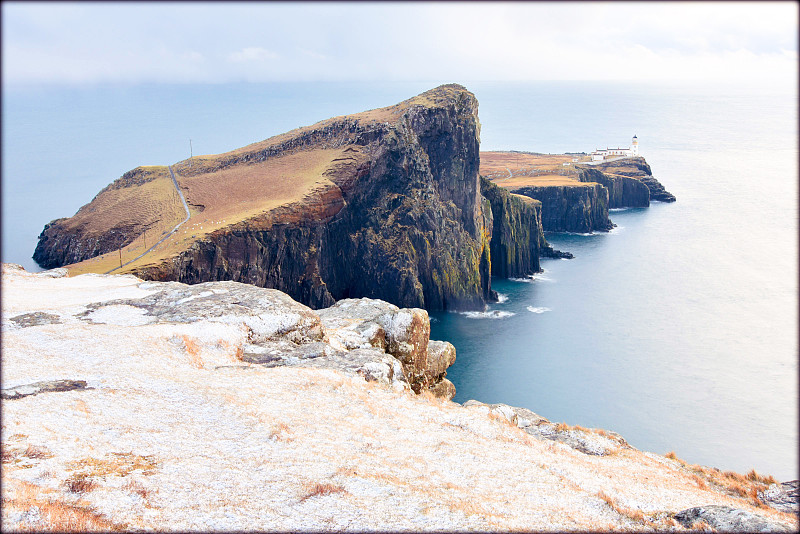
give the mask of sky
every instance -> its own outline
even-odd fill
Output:
[[[2,2],[2,72],[4,84],[202,83],[293,81],[406,81],[445,79],[454,81],[587,80],[748,84],[753,82],[796,85],[798,61],[798,4],[794,2],[506,2],[353,2],[179,3]]]

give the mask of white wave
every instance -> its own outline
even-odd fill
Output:
[[[631,208],[624,207],[622,208],[609,208],[608,211],[611,212],[620,212],[629,210]]]
[[[501,319],[509,317],[515,315],[515,313],[511,312],[496,310],[491,310],[480,312],[476,311],[458,312],[460,313],[468,318],[475,319]]]
[[[509,278],[508,280],[516,282],[530,283],[534,281],[533,277],[529,276],[528,277],[520,278]]]
[[[555,282],[555,280],[551,278],[544,275],[537,275],[534,277],[534,281],[547,282]]]
[[[504,303],[508,301],[508,295],[504,294],[498,292],[497,295],[498,301],[496,302],[500,303]]]
[[[551,309],[546,307],[539,307],[529,306],[528,305],[527,310],[533,313],[541,314],[546,312],[551,311]]]

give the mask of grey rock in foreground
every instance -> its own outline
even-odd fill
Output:
[[[22,385],[2,390],[1,396],[3,400],[13,400],[48,392],[62,392],[87,388],[87,382],[82,380],[55,380],[53,381],[43,381],[30,384]]]
[[[799,502],[800,498],[798,488],[800,485],[800,481],[794,480],[795,481],[784,482],[780,484],[773,484],[764,491],[759,493],[759,498],[765,503],[774,508],[783,512],[798,514],[800,510]]]
[[[246,335],[246,342],[238,349],[237,358],[242,364],[218,366],[219,370],[243,369],[249,365],[309,367],[334,369],[419,393],[426,390],[438,396],[453,398],[456,388],[445,378],[447,369],[455,360],[455,349],[450,343],[430,341],[430,322],[426,310],[400,308],[378,299],[344,299],[331,308],[315,311],[279,291],[236,282],[225,281],[188,285],[177,282],[140,282],[135,287],[150,293],[141,297],[106,300],[52,313],[33,311],[4,318],[3,327],[14,330],[70,323],[106,324],[130,327],[159,324],[220,323],[242,328]],[[62,391],[56,385],[43,383],[19,387],[3,392],[3,398],[18,398],[44,391]],[[176,337],[174,342],[183,345],[187,343]]]
[[[788,528],[783,525],[773,522],[747,511],[720,505],[709,505],[692,508],[676,513],[674,518],[686,528],[691,528],[695,523],[703,521],[716,531],[729,532],[791,532]]]
[[[545,439],[565,444],[571,448],[588,455],[599,456],[606,456],[621,448],[632,448],[620,435],[614,432],[602,430],[593,430],[553,423],[528,409],[501,404],[485,404],[475,400],[468,400],[462,405],[466,407],[482,406],[487,408],[493,413],[504,418],[529,434],[539,439]]]

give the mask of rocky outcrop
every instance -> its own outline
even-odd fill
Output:
[[[774,522],[748,511],[720,505],[708,505],[684,510],[675,514],[674,518],[685,528],[696,528],[703,525],[703,523],[715,531],[724,532],[791,532],[790,528],[783,524]]]
[[[616,453],[621,449],[633,448],[617,433],[600,429],[592,430],[577,426],[571,427],[561,423],[553,423],[528,409],[501,404],[485,404],[475,400],[468,400],[462,405],[469,408],[477,407],[503,418],[537,439],[546,440],[562,443],[573,449],[588,455],[599,456],[604,456]]]
[[[42,381],[18,386],[2,390],[1,398],[5,400],[14,400],[42,393],[55,392],[63,392],[75,390],[85,389],[87,385],[86,381],[80,380],[55,380],[53,381]]]
[[[339,300],[334,306],[318,311],[330,345],[341,350],[377,348],[393,356],[401,363],[405,377],[415,392],[440,389],[447,391],[450,399],[456,393],[454,388],[449,396],[450,386],[439,386],[444,381],[452,386],[446,379],[446,369],[455,362],[455,348],[448,342],[430,341],[430,322],[427,312],[421,309],[400,309],[396,306],[380,300],[363,298]]]
[[[4,329],[16,330],[46,325],[103,324],[126,326],[181,324],[233,325],[245,329],[245,340],[236,349],[236,357],[243,365],[296,366],[335,369],[410,388],[419,393],[426,390],[452,398],[456,391],[446,378],[446,370],[455,360],[455,349],[450,343],[430,341],[430,323],[427,311],[420,309],[402,309],[383,301],[370,299],[342,299],[334,307],[316,312],[292,299],[283,292],[230,281],[212,282],[189,285],[176,282],[139,282],[136,288],[148,294],[134,298],[112,298],[53,312],[11,313],[3,317]],[[3,390],[3,398],[13,399],[48,391],[66,391],[86,386],[86,381],[60,381],[30,384]],[[178,340],[188,352],[192,351],[192,341]],[[228,364],[220,368],[237,366]]]
[[[643,182],[637,179],[617,174],[607,174],[593,167],[583,167],[575,166],[578,170],[578,177],[581,182],[592,182],[601,184],[608,190],[609,200],[608,207],[613,208],[636,207],[648,207],[650,203],[650,190]]]
[[[514,193],[525,196],[541,201],[541,217],[543,231],[587,233],[594,231],[606,231],[612,229],[613,225],[608,216],[608,191],[604,186],[594,183],[577,183],[575,185],[526,186],[510,190]]]
[[[649,204],[642,205],[643,194],[640,188],[630,181],[630,178],[645,185],[648,190],[650,201],[674,202],[676,200],[652,174],[651,168],[643,157],[638,156],[605,162],[591,166],[579,166],[584,171],[590,169],[601,172],[606,178],[600,177],[595,173],[589,173],[585,176],[581,175],[580,180],[585,181],[595,181],[604,185],[609,189],[610,207],[614,208],[621,207],[643,207]]]
[[[763,502],[780,511],[797,515],[800,510],[800,481],[795,480],[778,484],[771,484],[764,492],[759,492],[758,496]]]

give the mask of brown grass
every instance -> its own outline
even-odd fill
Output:
[[[143,474],[148,475],[153,474],[158,465],[153,456],[141,456],[129,452],[127,453],[110,453],[105,458],[101,459],[89,457],[70,464],[72,468],[78,470],[86,476],[100,477],[109,475],[126,476],[137,470],[141,470]]]
[[[19,453],[16,451],[10,450],[3,446],[0,450],[0,461],[3,463],[9,463],[14,461],[17,457]]]
[[[702,531],[712,530],[710,525],[704,520],[696,520],[690,527],[690,529],[695,530],[704,530]]]
[[[177,232],[144,257],[114,272],[120,274],[147,266],[155,266],[187,249],[195,242],[224,227],[245,224],[268,224],[258,220],[271,210],[299,202],[316,188],[325,184],[333,187],[327,175],[328,170],[342,162],[334,162],[345,154],[344,148],[313,150],[273,157],[260,163],[238,165],[222,170],[183,177],[176,171],[176,176],[192,212],[190,220],[183,224]],[[179,209],[173,217],[172,203],[158,221],[168,221],[147,233],[148,248],[162,237],[161,232],[170,230],[185,217],[185,212],[167,171],[167,187],[157,193],[164,197],[175,197]],[[105,272],[120,265],[119,254],[117,250],[68,266],[70,276],[90,272]],[[131,224],[140,222],[139,207],[125,198],[114,203],[117,219],[109,215],[96,224],[107,230],[123,219]],[[121,249],[123,264],[144,252],[144,236],[140,235],[133,243]],[[133,195],[136,189],[150,186],[152,182],[124,190],[126,195]],[[312,218],[313,210],[305,210],[301,215]],[[153,200],[158,207],[165,202]]]
[[[4,493],[9,485],[14,487],[14,498],[3,498],[4,515],[9,512],[26,512],[37,506],[39,510],[41,521],[33,525],[9,525],[10,529],[22,531],[49,532],[79,532],[118,531],[125,530],[125,525],[119,525],[107,519],[100,514],[87,507],[52,500],[44,496],[45,490],[33,484],[22,481],[3,479]]]
[[[308,486],[308,492],[299,500],[302,502],[310,498],[318,496],[324,496],[339,493],[347,493],[344,487],[335,484],[327,483],[314,483]]]
[[[149,490],[135,480],[129,480],[122,486],[122,490],[129,493],[139,495],[142,499],[147,500],[150,495],[150,490]]]
[[[204,369],[204,364],[202,359],[200,356],[200,345],[196,339],[186,335],[182,335],[180,336],[183,341],[186,352],[189,358],[189,363],[194,367],[198,369]]]
[[[747,479],[751,481],[769,485],[772,484],[776,484],[777,480],[771,475],[766,476],[758,474],[755,469],[752,469],[746,476]]]
[[[664,456],[667,458],[677,460],[679,459],[674,451],[670,451]]]
[[[282,422],[275,425],[275,426],[270,434],[269,438],[274,439],[278,441],[289,442],[293,441],[294,437],[291,437],[292,432],[289,426]]]
[[[622,516],[626,517],[637,523],[652,527],[657,526],[653,522],[646,518],[644,514],[641,510],[627,507],[618,502],[602,490],[601,490],[595,494],[609,506],[609,507]]]
[[[701,490],[705,490],[709,489],[709,487],[705,480],[699,476],[695,474],[692,474],[692,480],[694,480],[697,485]]]
[[[34,459],[43,459],[52,458],[53,454],[45,447],[40,447],[32,445],[29,445],[23,453],[23,456]]]
[[[97,485],[87,474],[73,474],[65,481],[65,485],[70,492],[82,494],[87,493],[95,489]]]

